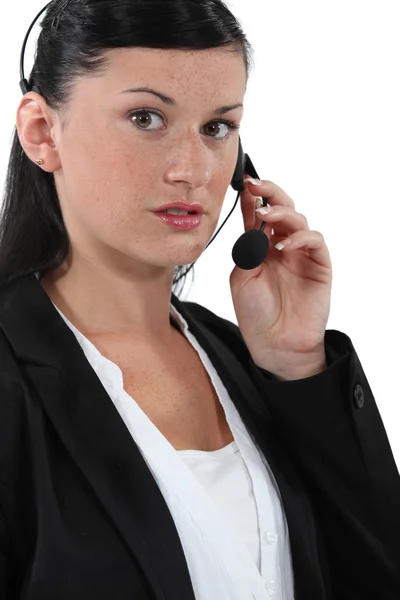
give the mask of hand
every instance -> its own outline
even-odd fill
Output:
[[[255,364],[283,378],[292,379],[306,377],[323,370],[325,366],[324,336],[329,315],[332,283],[332,266],[328,249],[321,233],[310,230],[305,216],[296,212],[293,200],[279,187],[270,181],[263,181],[260,187],[249,182],[241,194],[241,206],[245,231],[260,227],[262,221],[267,221],[265,232],[271,242],[267,257],[259,267],[251,270],[243,270],[235,266],[230,276],[231,293],[239,328]],[[270,214],[263,216],[255,212],[256,196],[266,197],[273,210]],[[291,242],[281,251],[275,248],[275,244],[289,238]]]

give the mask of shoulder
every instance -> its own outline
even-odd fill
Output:
[[[238,325],[225,318],[218,315],[209,309],[195,302],[181,301],[180,305],[186,315],[193,319],[194,322],[200,324],[214,334],[236,354],[243,361],[247,362],[249,358],[249,352],[241,333]]]
[[[237,325],[222,317],[221,317],[206,307],[195,302],[187,301],[180,301],[180,304],[184,307],[185,311],[189,312],[192,317],[196,319],[200,320],[205,323],[212,324],[218,324],[224,327],[228,326],[232,326],[238,329]]]
[[[11,346],[7,338],[0,327],[0,406],[8,396],[9,393],[22,389],[21,382],[21,378],[17,362]]]
[[[25,416],[26,412],[24,408],[25,404],[22,380],[18,365],[9,343],[1,328],[0,331],[0,449],[0,483],[10,488],[13,484],[17,471],[15,461],[19,451],[17,449],[19,444],[24,443],[24,438],[23,433]]]
[[[239,327],[232,322],[218,315],[206,307],[194,302],[188,301],[180,301],[180,306],[183,307],[185,313],[188,313],[190,317],[199,322],[203,325],[215,331],[218,330],[227,335],[233,335],[234,337],[242,339]]]

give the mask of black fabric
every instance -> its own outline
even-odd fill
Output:
[[[170,316],[170,322],[171,326],[175,329],[180,333],[181,333],[181,329],[179,325],[174,318]]]
[[[0,600],[81,600],[85,599],[196,600],[176,526],[163,497],[138,448],[77,341],[33,274],[0,288]],[[172,294],[171,300],[213,363],[252,438],[267,459],[277,482],[288,524],[294,572],[296,600],[400,600],[400,478],[375,400],[350,338],[337,330],[327,330],[325,340],[327,370],[310,378],[283,382],[254,364],[237,326],[196,303],[182,302]]]

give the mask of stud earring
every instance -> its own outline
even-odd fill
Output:
[[[40,166],[42,166],[44,162],[44,160],[42,159],[38,159],[37,161],[37,165]]]

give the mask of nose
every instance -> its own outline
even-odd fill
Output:
[[[168,181],[174,184],[181,183],[185,184],[189,187],[196,188],[205,186],[210,181],[211,177],[210,159],[209,155],[210,151],[204,147],[204,143],[198,139],[198,136],[186,136],[184,140],[177,142],[169,152],[170,160],[167,168],[166,175]]]

